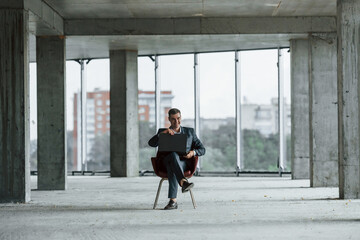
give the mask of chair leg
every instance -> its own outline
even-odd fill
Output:
[[[164,180],[166,180],[166,178],[162,178],[159,183],[159,184],[156,197],[153,208],[154,210],[156,208],[158,200],[160,193],[161,187]]]
[[[191,197],[194,209],[196,209],[196,204],[192,191],[192,189],[189,190]]]

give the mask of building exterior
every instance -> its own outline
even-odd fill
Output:
[[[139,90],[138,96],[139,112],[139,120],[142,121],[148,121],[152,123],[155,123],[155,92],[153,91],[145,91]],[[168,126],[170,126],[168,122],[167,117],[168,112],[172,105],[172,99],[175,97],[172,95],[172,91],[161,91],[160,100],[160,115],[161,117],[160,122],[160,126],[170,127]]]
[[[278,117],[278,98],[273,98],[270,104],[255,104],[247,103],[241,105],[241,128],[244,129],[258,130],[261,134],[267,136],[270,134],[275,134],[279,132]],[[285,129],[285,135],[291,134],[291,109],[289,104],[285,104],[284,109],[285,111],[284,116],[285,126],[284,131]]]
[[[87,92],[86,130],[86,146],[87,156],[88,156],[94,143],[95,137],[100,134],[107,134],[110,130],[110,91],[103,91],[95,89],[95,92]],[[155,91],[145,91],[139,90],[138,95],[138,101],[139,121],[147,121],[155,123]],[[77,161],[81,158],[80,152],[77,147],[81,144],[79,136],[81,135],[80,118],[81,112],[78,107],[80,102],[80,93],[74,93],[74,129],[73,133],[74,141],[73,169],[81,170],[81,161]],[[161,115],[162,117],[160,121],[161,126],[168,127],[167,114],[168,110],[171,108],[173,96],[171,91],[161,91],[161,108],[162,110]]]
[[[267,136],[270,134],[274,134],[278,133],[278,109],[277,98],[273,98],[270,104],[263,104],[243,103],[241,106],[241,129],[258,130],[262,135]],[[235,117],[229,117],[225,118],[214,118],[210,119],[206,118],[200,118],[200,127],[203,129],[217,130],[221,125],[232,125],[235,127]],[[291,132],[291,109],[289,104],[285,104],[285,135],[289,135]],[[194,123],[194,119],[182,119],[182,125],[187,126],[192,126]]]

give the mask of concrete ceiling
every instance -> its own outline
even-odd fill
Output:
[[[79,19],[116,18],[134,19],[139,18],[179,18],[208,17],[272,17],[317,16],[336,16],[336,0],[42,0],[65,20]],[[67,36],[67,59],[90,58],[105,58],[109,56],[109,49],[125,49],[138,50],[140,55],[219,51],[265,48],[288,47],[290,38],[307,38],[307,33],[302,34],[250,34],[186,35],[158,35],[84,36]],[[35,62],[35,36],[30,37],[30,60]]]
[[[260,49],[283,47],[289,47],[289,40],[292,38],[307,38],[307,34],[270,34],[264,35],[255,34],[251,35],[196,35],[166,36],[77,36],[67,37],[66,41],[67,45],[66,53],[67,59],[94,58],[105,58],[109,57],[109,49],[119,49],[138,50],[139,55],[167,54],[180,53],[203,52]],[[32,62],[36,61],[35,44],[35,38],[33,35],[30,39],[31,50],[30,57]]]
[[[336,16],[336,0],[45,0],[45,2],[66,19],[93,18],[164,18],[195,17],[199,16],[206,17],[240,17],[263,16]]]

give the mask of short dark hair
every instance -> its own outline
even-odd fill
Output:
[[[181,116],[181,111],[179,109],[175,108],[171,108],[168,112],[168,116],[170,117],[170,116],[175,114],[180,113]]]

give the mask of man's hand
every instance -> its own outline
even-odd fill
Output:
[[[194,151],[192,150],[187,153],[189,154],[182,156],[187,159],[191,159],[194,155]]]
[[[160,133],[168,134],[173,135],[174,135],[174,131],[173,130],[168,128],[169,129],[167,129]]]

